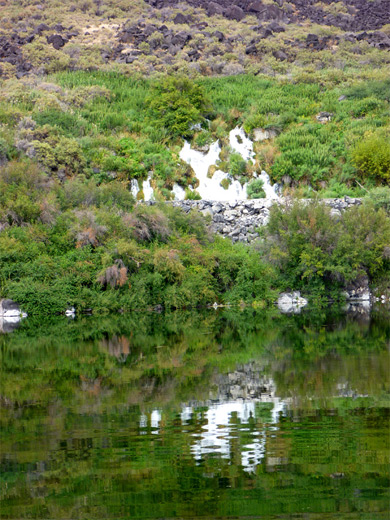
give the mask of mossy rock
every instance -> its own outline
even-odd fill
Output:
[[[222,144],[221,150],[219,155],[219,159],[223,162],[227,162],[229,160],[230,152],[229,148],[224,144]]]
[[[199,179],[195,177],[191,179],[190,180],[188,183],[189,184],[194,188],[197,188],[199,185]]]
[[[218,169],[226,173],[228,173],[229,169],[229,165],[227,161],[220,161],[217,166],[217,170]]]
[[[214,174],[218,169],[216,165],[211,165],[208,169],[207,177],[210,179],[212,178]]]
[[[222,188],[225,188],[223,189],[227,190],[231,184],[231,179],[227,178],[226,178],[222,180],[220,184]]]

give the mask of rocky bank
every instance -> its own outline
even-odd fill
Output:
[[[257,228],[266,225],[269,215],[271,201],[266,199],[248,200],[224,202],[205,200],[196,200],[172,201],[168,203],[181,208],[187,213],[193,209],[200,211],[202,214],[210,218],[210,230],[225,237],[229,238],[234,242],[251,242],[259,237]],[[342,199],[324,199],[323,203],[330,207],[335,218],[339,217],[342,211],[362,203],[361,199],[348,197],[347,196]],[[286,200],[279,200],[280,204],[286,203]],[[152,206],[156,202],[148,202]],[[305,202],[310,203],[309,199]]]

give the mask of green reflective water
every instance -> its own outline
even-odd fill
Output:
[[[389,315],[340,315],[324,314],[289,316],[247,310],[199,313],[147,314],[68,321],[64,318],[37,324],[30,318],[11,334],[0,334],[1,370],[0,406],[1,416],[1,518],[100,519],[193,518],[212,519],[389,519],[389,406],[390,330]]]

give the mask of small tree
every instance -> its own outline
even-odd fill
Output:
[[[169,77],[157,82],[153,86],[151,94],[147,99],[151,116],[154,122],[161,126],[165,127],[173,137],[181,136],[186,137],[190,137],[194,132],[194,126],[203,122],[208,109],[208,104],[205,93],[203,88],[185,77]]]
[[[247,185],[247,194],[249,199],[254,199],[265,198],[266,196],[265,192],[263,188],[263,184],[264,184],[262,179],[256,179],[252,181]]]
[[[359,142],[352,151],[352,160],[362,174],[363,176],[383,181],[390,181],[390,140],[383,137],[373,135]]]

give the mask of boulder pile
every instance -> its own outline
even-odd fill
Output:
[[[257,228],[264,226],[268,220],[271,201],[266,199],[254,199],[252,200],[247,200],[223,202],[206,200],[195,200],[173,201],[168,203],[176,207],[180,207],[187,213],[194,208],[206,216],[210,217],[210,229],[215,232],[235,242],[251,242],[259,237]],[[348,197],[347,196],[342,199],[324,199],[324,203],[330,207],[335,218],[339,217],[343,211],[355,205],[361,204],[361,199]],[[153,201],[146,204],[155,204]],[[282,199],[279,203],[283,203]],[[306,203],[310,203],[309,199]]]

